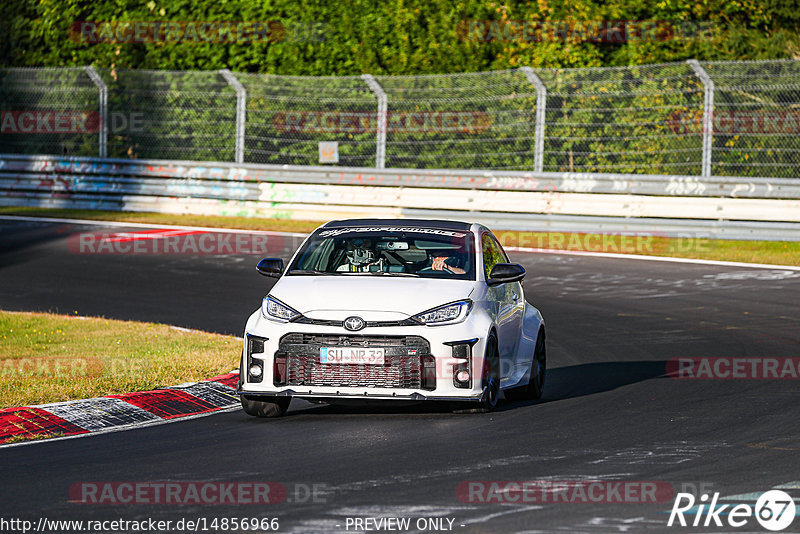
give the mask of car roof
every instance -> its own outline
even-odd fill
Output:
[[[468,231],[473,227],[471,223],[457,221],[443,220],[411,219],[349,219],[328,222],[322,228],[338,228],[358,226],[366,226],[393,225],[414,228],[432,228],[450,230]]]

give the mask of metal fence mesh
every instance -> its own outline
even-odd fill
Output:
[[[750,62],[719,62],[703,63],[704,67],[715,83],[714,97],[712,173],[720,175],[745,175],[787,177],[800,177],[800,61],[756,61]]]
[[[534,138],[536,90],[519,70],[452,75],[404,76],[393,77],[383,76],[375,77],[387,95],[388,107],[387,116],[386,167],[468,168],[489,168],[532,169],[534,164]]]
[[[449,75],[377,76],[373,83],[363,77],[306,77],[240,73],[147,71],[96,68],[97,78],[84,68],[0,69],[0,151],[7,153],[97,156],[105,145],[108,157],[319,165],[320,142],[338,142],[338,166],[382,166],[404,168],[453,168],[534,170],[538,165],[545,171],[700,175],[704,172],[716,175],[800,177],[800,60],[741,62],[705,62],[698,64],[714,83],[704,82],[696,69],[686,63],[610,68],[513,70]],[[541,81],[546,91],[539,91],[529,75]],[[713,107],[704,106],[708,96],[713,97]],[[544,114],[537,114],[537,103],[543,103]],[[105,83],[107,106],[100,96]],[[65,121],[78,124],[65,129]]]
[[[703,101],[703,86],[686,63],[677,63],[639,67],[544,70],[537,71],[547,89],[547,108],[543,171],[644,173],[696,175],[700,173],[702,160],[702,132],[682,127],[682,122],[691,119],[684,116],[687,111],[698,110],[702,119]]]
[[[250,162],[303,165],[318,164],[318,143],[322,141],[337,141],[339,145],[339,160],[341,165],[356,166],[375,166],[377,100],[361,77],[301,77],[237,73],[236,77],[247,91],[245,142],[245,160]]]
[[[63,154],[98,155],[99,146],[99,102],[98,89],[84,68],[49,68],[43,69],[14,68],[0,70],[0,150],[9,153],[34,154]]]
[[[236,93],[218,71],[198,72],[148,71],[113,69],[96,69],[108,88],[108,156],[120,158],[208,160],[213,161],[231,161],[234,157],[236,126]]]

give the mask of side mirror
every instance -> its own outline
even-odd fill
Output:
[[[487,284],[490,286],[498,285],[511,282],[517,282],[522,280],[526,273],[525,269],[519,264],[499,263],[492,268]]]
[[[264,258],[259,261],[255,269],[262,275],[275,278],[279,278],[284,270],[284,264],[282,258]]]

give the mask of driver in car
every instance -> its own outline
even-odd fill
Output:
[[[383,260],[375,261],[375,254],[372,241],[364,239],[357,239],[347,243],[346,262],[335,269],[338,272],[367,272],[371,271],[370,267],[378,265],[379,270]]]
[[[465,274],[466,271],[457,265],[463,260],[458,255],[452,256],[442,255],[439,253],[431,258],[431,268],[436,271],[449,271],[455,274]]]

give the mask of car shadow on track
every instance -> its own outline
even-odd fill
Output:
[[[502,412],[536,404],[540,404],[601,393],[647,380],[667,377],[665,360],[653,361],[611,362],[591,363],[548,369],[543,398],[537,400],[509,401],[501,402],[496,411]],[[464,405],[426,402],[388,401],[312,405],[304,401],[300,410],[296,399],[286,417],[305,415],[408,415],[468,413]]]
[[[283,417],[290,417],[296,415],[374,415],[378,416],[393,415],[424,415],[451,414],[459,405],[419,401],[378,401],[353,403],[317,404],[304,403],[302,409],[298,410],[294,399],[290,411]]]
[[[543,396],[540,400],[508,402],[500,405],[499,410],[513,409],[521,406],[551,402],[596,394],[613,390],[628,385],[652,379],[667,378],[666,361],[661,359],[656,361],[602,362],[581,364],[556,368],[547,370],[546,381]]]
[[[64,238],[69,235],[78,231],[74,226],[47,222],[7,220],[0,219],[0,268],[21,263],[36,256],[35,248],[53,241]]]

